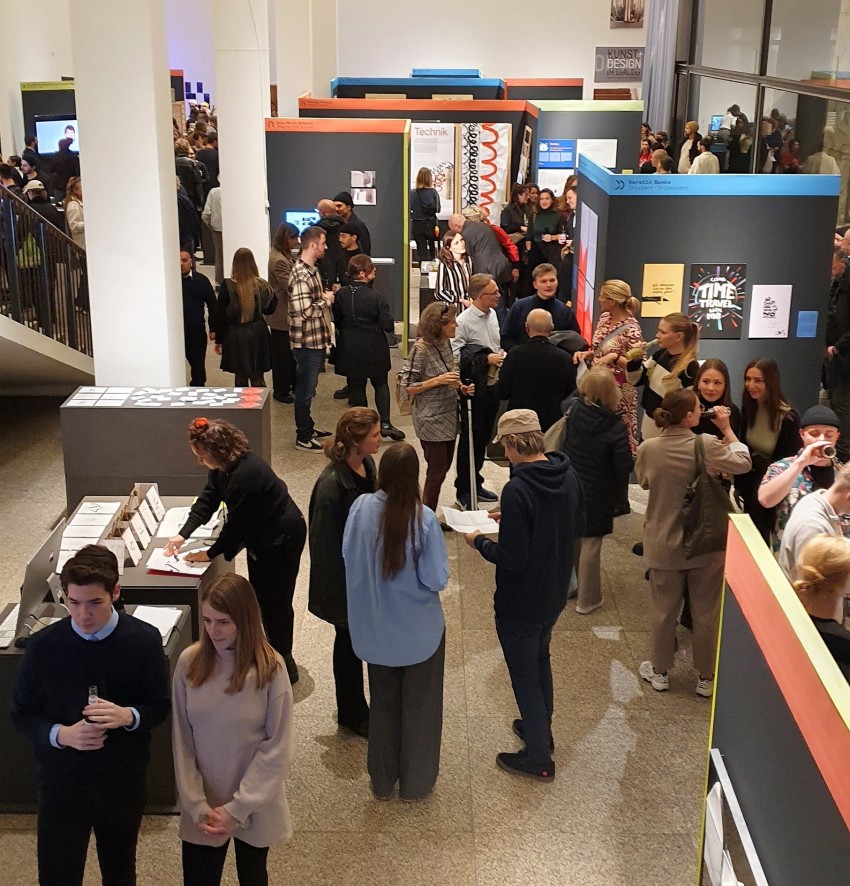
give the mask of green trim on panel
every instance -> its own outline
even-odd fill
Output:
[[[630,111],[643,112],[645,104],[641,101],[568,100],[553,100],[535,100],[530,103],[536,106],[542,111],[553,112],[562,111],[590,111],[595,112],[618,111]]]
[[[405,127],[403,135],[403,217],[402,221],[403,229],[403,241],[404,247],[402,275],[403,295],[403,329],[401,345],[401,352],[405,359],[408,355],[408,343],[410,316],[410,256],[409,227],[410,161],[410,133],[412,120],[407,119],[405,123]]]

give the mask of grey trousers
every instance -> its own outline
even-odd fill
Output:
[[[682,608],[684,591],[687,582],[693,626],[693,658],[695,667],[703,677],[710,677],[714,674],[724,570],[724,552],[712,556],[712,561],[704,567],[685,570],[668,570],[650,569],[651,603],[650,620],[652,636],[652,662],[656,672],[660,673],[668,671],[674,660],[676,623]]]
[[[602,602],[601,565],[601,552],[603,536],[576,538],[574,564],[576,569],[578,586],[578,594],[576,604],[578,609],[586,609]]]
[[[370,699],[369,734],[367,762],[374,792],[382,797],[390,794],[399,781],[399,796],[404,799],[416,799],[426,796],[432,789],[438,777],[442,726],[445,634],[433,655],[423,662],[402,667],[368,664]]]

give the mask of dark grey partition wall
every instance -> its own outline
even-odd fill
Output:
[[[646,264],[684,263],[683,301],[670,305],[670,312],[687,309],[690,264],[726,262],[746,265],[746,295],[740,339],[706,339],[700,346],[700,358],[717,357],[725,361],[730,368],[733,398],[739,403],[744,368],[753,357],[773,357],[780,366],[784,391],[796,408],[805,409],[816,401],[820,379],[839,177],[835,176],[728,175],[716,176],[617,176],[581,159],[579,169],[580,210],[576,231],[581,231],[581,207],[587,206],[599,215],[595,292],[606,278],[624,278],[640,298]],[[792,285],[789,338],[748,339],[752,284]],[[817,333],[809,339],[796,336],[799,311],[818,312]],[[653,338],[659,319],[642,317],[641,324],[647,339]],[[594,318],[599,314],[598,304],[594,303]]]
[[[299,118],[349,118],[400,119],[444,123],[463,123],[478,122],[511,124],[511,181],[517,181],[525,125],[531,129],[532,146],[536,144],[538,128],[538,108],[533,104],[524,100],[508,101],[466,101],[384,100],[324,99],[302,98],[299,102]]]
[[[616,170],[636,169],[640,152],[640,128],[644,115],[643,103],[639,101],[618,102],[598,101],[544,101],[534,102],[540,110],[537,135],[539,140],[554,139],[617,139]],[[536,150],[533,159],[533,170],[537,172]]]
[[[368,227],[371,235],[373,256],[394,259],[394,266],[380,268],[377,286],[390,298],[395,318],[402,319],[407,259],[406,239],[407,225],[407,135],[405,121],[320,121],[275,119],[268,121],[266,138],[270,216],[272,231],[285,220],[286,210],[314,210],[318,200],[324,197],[332,198],[339,190],[351,191],[350,174],[351,170],[373,170],[376,174],[377,205],[355,206],[355,212]],[[396,131],[380,131],[382,125],[392,124]],[[361,131],[352,131],[352,124]]]

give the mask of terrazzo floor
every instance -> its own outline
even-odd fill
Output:
[[[496,768],[495,754],[520,749],[510,725],[517,713],[492,618],[493,568],[453,533],[446,534],[452,577],[443,597],[447,626],[444,726],[440,777],[432,796],[417,804],[374,801],[365,769],[366,742],[337,731],[331,669],[333,629],[306,612],[309,561],[305,551],[297,584],[295,654],[302,676],[295,688],[297,755],[287,787],[295,831],[292,841],[270,852],[271,884],[449,884],[453,886],[564,886],[683,886],[695,883],[710,704],[695,695],[687,632],[680,634],[680,653],[668,693],[658,694],[637,677],[637,664],[648,655],[647,588],[640,559],[630,553],[643,521],[637,510],[619,519],[603,546],[604,608],[582,617],[570,606],[560,618],[553,637],[552,656],[556,690],[554,731],[557,777],[551,785],[517,779]],[[0,604],[16,599],[26,563],[63,510],[64,494],[58,399],[0,399]],[[293,407],[272,402],[273,466],[304,511],[325,457],[294,450]],[[145,817],[140,838],[138,864],[140,885],[181,883],[177,817]],[[0,815],[0,870],[6,886],[36,884],[35,821],[33,816]],[[314,412],[319,428],[331,430],[344,405],[330,396],[342,381],[328,372],[320,377]],[[507,470],[488,461],[484,470],[488,486],[498,492],[507,480]],[[209,383],[232,384],[210,349],[208,361]],[[92,844],[85,884],[100,883]],[[237,884],[231,852],[222,883]],[[452,473],[443,488],[442,503],[453,503]],[[416,444],[409,417],[395,421]]]

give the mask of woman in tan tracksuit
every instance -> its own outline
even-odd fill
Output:
[[[649,571],[651,599],[652,660],[640,664],[640,675],[658,691],[669,689],[667,673],[674,660],[676,623],[682,606],[684,591],[688,588],[693,624],[693,659],[700,676],[695,691],[706,698],[712,696],[714,670],[725,553],[721,551],[686,559],[683,548],[682,504],[687,487],[696,476],[695,447],[697,437],[692,430],[700,421],[701,411],[697,395],[690,389],[680,389],[667,394],[654,416],[661,435],[645,441],[638,448],[635,472],[642,487],[649,490],[644,533],[644,559]],[[723,433],[723,441],[710,434],[702,434],[705,466],[710,473],[742,474],[751,468],[750,452],[736,437],[729,424],[729,408],[715,407],[714,422]]]

